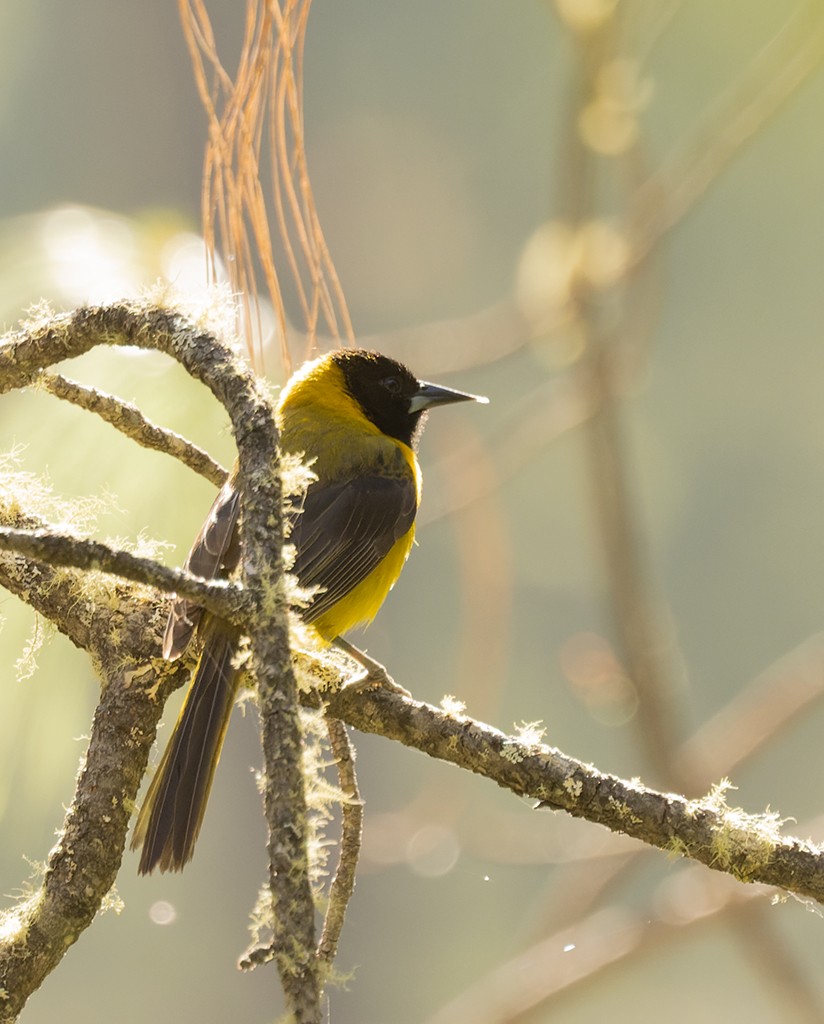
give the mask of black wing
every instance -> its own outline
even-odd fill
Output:
[[[411,475],[402,477],[365,476],[339,483],[314,483],[308,488],[301,511],[293,514],[290,540],[297,550],[294,572],[302,587],[322,587],[300,615],[311,624],[361,583],[389,552],[397,540],[406,534],[413,524],[417,507],[416,483]]]
[[[290,540],[296,548],[295,574],[303,588],[318,587],[318,592],[301,614],[306,622],[314,622],[362,582],[413,524],[417,508],[417,496],[414,478],[410,477],[363,476],[346,482],[312,484],[308,489],[300,510],[291,514]],[[226,577],[231,574],[239,559],[238,524],[240,509],[240,493],[230,480],[218,494],[186,560],[185,567],[200,578]],[[178,598],[172,604],[164,636],[163,653],[167,659],[176,659],[185,650],[200,622],[204,609],[195,603]]]
[[[240,495],[234,484],[234,475],[219,492],[202,527],[191,548],[184,567],[194,575],[206,579],[229,576],[237,564],[239,557],[239,547],[237,526],[240,508]],[[188,644],[202,617],[204,609],[200,606],[184,599],[175,599],[172,604],[164,635],[163,656],[170,660],[180,657]]]

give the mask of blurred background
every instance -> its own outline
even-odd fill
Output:
[[[786,830],[824,841],[822,749],[824,678],[824,401],[824,266],[822,17],[819,4],[633,0],[617,8],[606,0],[375,3],[314,0],[305,53],[305,130],[317,207],[360,340],[406,360],[418,375],[491,396],[490,407],[443,410],[430,423],[420,452],[426,483],[418,548],[364,643],[418,699],[461,698],[469,714],[507,730],[540,719],[549,743],[606,771],[698,795],[726,774],[737,788],[729,803],[794,819]],[[374,737],[354,736],[366,813],[364,856],[337,963],[349,980],[330,994],[330,1018],[339,1024],[640,1021],[691,1021],[711,1007],[714,1018],[760,1022],[824,1020],[821,910],[768,895],[559,814],[539,813],[488,783]],[[205,124],[174,4],[33,1],[0,9],[0,319],[9,330],[41,299],[57,310],[137,294],[160,279],[183,291],[204,287],[199,208]],[[29,1003],[24,1020],[270,1021],[280,1012],[275,970],[240,974],[234,965],[248,943],[247,918],[266,872],[264,825],[252,772],[261,763],[255,714],[235,714],[195,859],[181,877],[137,878],[135,855],[125,854],[115,909],[103,913]],[[11,901],[45,860],[73,788],[98,689],[89,661],[13,598],[0,598],[0,887]],[[0,487],[15,473],[46,475],[56,498],[79,497],[98,537],[169,541],[168,562],[180,564],[213,496],[209,484],[44,393],[7,395],[0,406]],[[133,402],[229,464],[234,452],[225,416],[184,373],[155,355],[95,351],[66,372]],[[243,27],[237,2],[209,3],[225,64],[233,66]]]

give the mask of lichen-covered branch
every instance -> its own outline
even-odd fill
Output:
[[[91,736],[73,798],[39,887],[28,899],[0,915],[0,1022],[14,1021],[31,995],[93,920],[114,881],[120,865],[128,824],[166,696],[185,681],[187,671],[180,663],[170,664],[159,656],[164,612],[134,585],[110,580],[110,595],[117,600],[94,601],[82,570],[49,567],[15,552],[1,552],[0,557],[0,585],[21,597],[89,653],[101,679],[101,695],[91,728]],[[0,509],[0,520],[31,528],[39,524],[35,517],[5,508]]]
[[[224,484],[228,474],[209,454],[173,431],[155,425],[134,405],[121,399],[57,374],[42,374],[37,381],[38,387],[59,398],[95,414],[143,447],[170,455],[218,487]]]
[[[280,481],[276,431],[272,407],[258,382],[239,362],[230,349],[174,311],[143,304],[121,303],[106,307],[84,308],[27,325],[0,344],[0,393],[33,383],[46,368],[101,344],[138,346],[167,353],[208,387],[229,413],[239,454],[241,486],[244,492],[242,587],[252,610],[244,622],[250,638],[251,663],[259,689],[265,760],[265,804],[270,833],[270,882],[275,923],[274,951],[289,1008],[297,1024],[319,1024],[321,1013],[315,954],[314,914],[306,852],[306,805],[301,767],[301,743],[296,686],[290,660],[287,609],[283,586]],[[85,809],[97,780],[85,765],[67,821],[67,832],[77,816],[95,844],[105,834],[119,865],[131,805],[146,763],[153,730],[135,753],[131,733],[119,736],[121,757],[129,763],[130,786],[119,795],[121,813],[113,816],[115,834],[85,821]],[[51,920],[57,930],[64,921],[63,951],[90,921],[114,878],[110,870],[99,874],[93,850],[87,850],[89,861],[80,865],[76,846],[67,846],[62,855],[53,853],[50,862],[70,865],[62,884],[80,876],[85,883],[82,917],[57,910]],[[15,950],[17,972],[39,957],[38,921],[43,918],[39,896],[21,908],[8,933],[19,933],[24,947]],[[119,671],[126,672],[122,688],[109,678],[103,694],[109,702],[136,677],[133,663],[120,651]],[[119,720],[116,712],[99,711],[95,721],[100,730],[108,730]],[[34,988],[18,985],[13,990],[20,1007]],[[62,951],[42,969],[37,985],[62,955]],[[102,654],[89,646],[93,659],[103,667]],[[153,694],[156,680],[148,679]],[[136,644],[129,654],[142,649]]]
[[[159,658],[159,639],[164,612],[142,587],[105,575],[92,587],[78,564],[119,572],[112,550],[83,541],[75,549],[62,538],[49,540],[42,521],[17,507],[0,506],[0,583],[35,607],[90,654],[105,684],[76,793],[39,891],[4,917],[0,931],[0,1021],[10,1021],[91,920],[111,886],[122,856],[129,817],[166,693],[184,680],[185,668]],[[320,1019],[320,967],[330,947],[323,940],[316,955],[313,905],[307,867],[306,826],[296,688],[291,667],[278,520],[280,498],[275,427],[269,402],[227,349],[170,311],[122,305],[67,314],[20,333],[0,348],[0,391],[32,381],[46,365],[84,352],[101,339],[112,344],[140,344],[171,353],[203,380],[229,411],[238,443],[245,501],[242,592],[247,600],[252,669],[259,685],[266,766],[265,806],[269,825],[270,880],[275,931],[271,953],[278,964],[293,1020],[310,1023]],[[721,786],[699,801],[661,792],[599,772],[528,735],[508,736],[453,709],[438,709],[387,691],[360,691],[344,686],[325,695],[328,714],[361,730],[382,735],[484,777],[547,808],[562,810],[749,882],[759,881],[824,903],[824,854],[810,842],[781,835],[781,822],[773,814],[751,815],[727,806]],[[139,580],[180,590],[195,584],[128,563]],[[28,554],[1,548],[29,544]],[[106,601],[99,600],[99,585],[108,588]],[[354,855],[346,865],[353,877]]]
[[[248,610],[242,589],[234,582],[227,580],[202,580],[185,571],[163,566],[149,558],[143,558],[124,550],[116,549],[103,542],[57,533],[46,527],[30,530],[24,530],[0,526],[0,550],[17,552],[50,565],[110,573],[132,581],[152,586],[166,594],[176,594],[196,602],[218,615],[231,621],[244,620]]]
[[[520,796],[535,799],[541,807],[562,810],[672,853],[689,857],[713,869],[723,871],[743,882],[761,882],[824,903],[824,852],[812,842],[781,834],[782,821],[772,812],[756,816],[726,805],[723,785],[719,785],[704,798],[690,801],[680,795],[652,790],[635,781],[626,781],[605,773],[530,738],[509,735],[468,717],[380,690],[357,694],[345,687],[329,699],[329,712],[362,731],[378,734],[485,777]]]
[[[283,538],[280,514],[273,517],[272,509],[281,510],[281,497],[276,428],[271,414],[261,422],[259,446],[253,450],[253,457],[246,457],[239,439],[241,488],[244,496],[243,515],[244,566],[242,580],[256,613],[250,634],[253,675],[257,686],[264,757],[264,806],[268,828],[269,884],[272,895],[273,950],[293,1024],[321,1024],[321,991],[316,956],[315,911],[309,873],[307,808],[302,763],[302,738],[298,710],[298,691],[291,661],[288,614],[282,556]]]
[[[348,736],[345,725],[337,719],[327,716],[327,725],[330,747],[337,766],[341,790],[345,797],[341,810],[342,819],[338,866],[330,886],[329,900],[317,954],[322,962],[330,966],[334,961],[348,906],[354,891],[362,840],[363,814],[363,805],[357,783],[355,768],[355,750]]]
[[[148,696],[159,681],[161,698],[182,682],[185,672],[158,659],[158,638],[164,613],[146,600],[139,587],[118,583],[118,609],[84,607],[76,598],[84,577],[78,570],[55,570],[11,553],[0,555],[0,584],[21,593],[43,614],[61,625],[68,605],[79,618],[70,628],[74,638],[108,665],[126,663],[109,680],[95,723],[84,772],[62,836],[51,857],[43,890],[14,913],[17,926],[10,940],[0,946],[0,984],[18,991],[32,992],[93,917],[117,870],[130,815],[122,809],[134,796],[163,703]],[[760,881],[824,903],[824,854],[808,842],[781,835],[775,816],[753,816],[726,806],[720,791],[694,802],[604,774],[528,737],[510,736],[468,717],[383,691],[361,691],[345,688],[327,696],[328,712],[359,730],[381,735],[485,777],[514,792],[700,862],[745,881]],[[77,864],[87,855],[98,863],[97,873],[67,876],[66,863]],[[130,668],[132,657],[145,660],[140,669]],[[112,853],[111,863],[100,864],[100,854]],[[117,648],[105,647],[115,635],[121,637]],[[107,781],[96,802],[91,791],[101,785]],[[13,1004],[9,1002],[7,1020],[14,1020]],[[27,517],[20,525],[35,526],[37,521]],[[96,840],[106,836],[105,852]],[[28,951],[29,936],[37,947]]]

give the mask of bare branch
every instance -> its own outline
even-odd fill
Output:
[[[14,551],[0,553],[0,586],[14,594],[51,622],[80,649],[91,649],[94,618],[86,602],[78,600],[78,593],[82,586],[83,578],[81,573],[57,569],[34,561]],[[34,530],[42,528],[42,520],[16,506],[12,508],[0,503],[0,523],[11,523],[16,528]]]
[[[664,634],[663,623],[666,619],[650,581],[641,523],[631,484],[629,462],[624,440],[616,355],[625,339],[615,335],[615,322],[622,326],[633,295],[627,288],[614,297],[620,313],[617,318],[605,309],[604,290],[581,274],[575,274],[568,289],[568,311],[582,345],[577,378],[583,405],[592,412],[581,421],[592,503],[595,535],[604,564],[610,614],[626,673],[638,693],[638,734],[651,766],[667,784],[687,791],[690,780],[676,777],[676,767],[671,755],[680,740],[672,667],[672,640]],[[561,199],[573,228],[581,230],[598,215],[600,159],[579,130],[581,113],[598,93],[601,70],[619,56],[622,8],[618,8],[592,31],[579,39],[579,71],[564,125],[561,149],[569,155]],[[616,155],[610,166],[616,179],[622,183],[627,164],[634,164],[637,145]]]
[[[734,695],[728,703],[700,726],[675,753],[675,757],[694,774],[699,772],[706,785],[711,780],[730,775],[758,753],[784,729],[824,696],[824,635],[816,634],[787,654]]]
[[[637,191],[633,198],[634,218],[630,233],[632,241],[632,265],[643,261],[666,234],[682,221],[748,143],[824,62],[824,12],[817,0],[808,0],[793,12],[781,30],[752,61],[740,78],[714,105],[704,122],[678,154],[670,159],[669,164],[649,178]]]
[[[425,1024],[510,1024],[527,1019],[539,1008],[555,1007],[561,997],[606,971],[618,968],[632,957],[659,951],[665,943],[688,938],[698,929],[716,922],[721,913],[741,913],[765,892],[761,888],[745,889],[731,885],[729,879],[712,877],[696,869],[686,869],[659,887],[654,906],[640,908],[612,907],[596,910],[579,918],[571,925],[550,934],[492,970],[484,978],[429,1017]]]
[[[584,423],[596,528],[607,571],[611,613],[627,673],[639,695],[638,715],[639,733],[653,767],[668,784],[687,789],[689,783],[686,776],[678,777],[672,755],[680,740],[671,666],[679,660],[674,654],[674,639],[664,629],[666,619],[650,582],[638,510],[633,499],[623,438],[623,424],[611,381],[609,355],[596,340],[597,328],[591,333],[593,349],[582,366],[597,413]]]

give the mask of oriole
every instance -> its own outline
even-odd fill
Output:
[[[421,475],[415,452],[428,408],[451,403],[487,399],[418,380],[406,367],[388,357],[364,350],[337,350],[304,365],[293,375],[282,392],[276,409],[281,451],[302,455],[316,477],[308,486],[300,510],[290,514],[290,541],[296,548],[294,572],[302,588],[316,588],[301,615],[323,643],[336,642],[351,652],[342,634],[373,619],[400,574],[413,544],[415,519],[421,495]],[[138,815],[131,848],[142,846],[139,872],[180,870],[192,856],[237,690],[237,671],[234,662],[240,632],[186,600],[174,600],[164,638],[164,657],[179,658],[196,631],[203,639],[203,651],[179,717]],[[239,563],[241,498],[235,472],[218,495],[188,557],[186,567],[200,577],[229,576]]]

